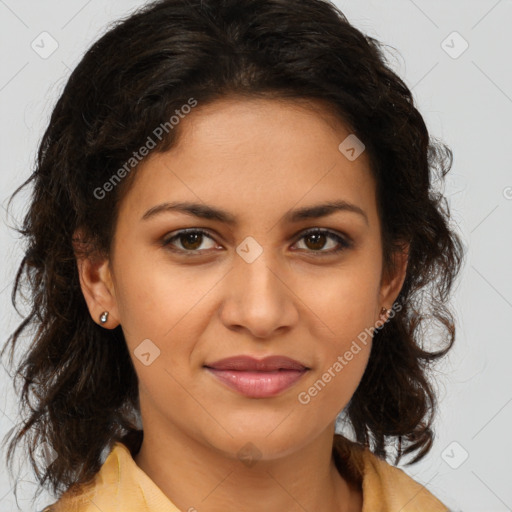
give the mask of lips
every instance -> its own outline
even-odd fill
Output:
[[[268,372],[280,370],[295,370],[300,371],[308,369],[305,365],[295,360],[285,356],[279,355],[274,356],[269,356],[260,360],[249,356],[237,356],[226,358],[212,363],[204,364],[208,368],[219,370],[250,371],[261,372]]]
[[[249,398],[270,398],[278,395],[293,386],[310,368],[295,360],[284,356],[269,356],[263,359],[259,360],[249,356],[235,356],[204,365],[207,370],[220,382],[232,390]]]

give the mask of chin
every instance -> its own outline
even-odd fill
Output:
[[[303,445],[307,443],[307,439],[302,432],[295,435],[283,428],[281,432],[279,427],[275,428],[275,424],[272,428],[258,429],[253,424],[252,428],[248,428],[242,431],[234,432],[228,429],[232,436],[226,434],[219,438],[209,440],[209,443],[224,454],[227,458],[237,459],[244,463],[249,467],[259,460],[275,460],[286,456],[299,450]]]

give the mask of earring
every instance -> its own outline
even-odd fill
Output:
[[[387,308],[383,307],[382,307],[380,311],[380,316],[389,314],[389,310]]]
[[[101,324],[105,324],[107,322],[109,313],[108,311],[104,311],[99,317]]]

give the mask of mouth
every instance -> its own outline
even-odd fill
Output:
[[[295,360],[284,356],[270,356],[261,360],[248,356],[235,356],[204,365],[207,370],[223,384],[243,395],[252,398],[268,398],[278,395],[295,384],[310,368]]]
[[[299,371],[311,369],[298,361],[282,355],[269,356],[262,359],[257,359],[251,356],[242,355],[227,358],[211,363],[205,364],[205,367],[217,370],[251,371],[262,372],[269,372],[281,370],[295,370]]]

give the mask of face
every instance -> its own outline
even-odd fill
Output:
[[[403,282],[403,273],[383,280],[381,235],[374,182],[365,152],[351,161],[337,147],[351,133],[328,117],[319,104],[315,111],[299,104],[265,100],[223,100],[194,110],[180,124],[182,132],[178,145],[165,154],[150,154],[141,164],[129,191],[121,203],[112,254],[100,269],[100,281],[82,287],[94,319],[105,309],[110,311],[108,328],[121,324],[138,378],[143,424],[152,423],[171,435],[179,433],[233,457],[248,442],[255,444],[264,459],[273,459],[304,446],[331,425],[352,396],[364,372],[371,349],[371,338],[362,343],[360,334],[378,322],[382,305],[390,309]],[[302,364],[304,371],[280,369],[264,376],[234,371],[213,371],[205,367],[225,358],[241,355],[259,359],[274,355],[286,356]],[[200,205],[188,211],[171,208],[172,203],[194,203]],[[321,211],[311,208],[336,202],[341,208]],[[221,210],[229,220],[210,213]]]

